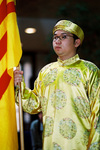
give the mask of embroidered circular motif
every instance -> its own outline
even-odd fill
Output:
[[[46,115],[47,107],[47,102],[48,102],[46,97],[42,96],[44,97],[39,97],[39,98],[41,102],[42,110],[43,116]]]
[[[44,78],[43,81],[45,86],[48,86],[49,84],[54,82],[56,78],[57,74],[57,69],[55,68],[53,69],[51,69]]]
[[[74,68],[70,68],[66,70],[65,71],[63,76],[65,81],[66,83],[67,81],[67,83],[75,86],[79,85],[79,84],[81,80],[81,75],[78,69]]]
[[[53,92],[50,98],[51,104],[54,108],[58,109],[62,109],[66,104],[67,99],[65,93],[64,92],[60,90],[57,90]]]
[[[83,140],[82,138],[83,144],[84,145],[88,145],[88,143],[90,132],[87,130],[86,130],[83,135]]]
[[[53,128],[54,122],[52,118],[53,117],[46,116],[46,119],[44,131],[44,136],[46,137],[52,135],[53,131]]]
[[[100,146],[100,141],[98,144],[98,142],[94,142],[96,143],[91,144],[89,150],[99,150]]]
[[[59,124],[59,131],[60,133],[64,138],[71,139],[75,137],[77,130],[75,122],[71,119],[69,118],[65,118],[61,120]]]
[[[82,97],[77,97],[73,100],[74,104],[74,107],[78,115],[83,118],[88,118],[90,115],[90,108],[89,101]]]
[[[58,143],[53,142],[53,150],[62,150],[60,146],[61,145],[56,144]]]

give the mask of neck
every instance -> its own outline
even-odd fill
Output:
[[[71,58],[75,56],[76,54],[75,52],[73,55],[65,56],[59,56],[59,60],[60,59],[63,61]]]

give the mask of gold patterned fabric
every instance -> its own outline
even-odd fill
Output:
[[[24,111],[29,112],[27,113],[33,114],[37,113],[42,110],[43,114],[43,130],[44,128],[43,137],[43,150],[99,150],[100,146],[100,89],[100,73],[98,68],[92,63],[88,61],[81,60],[77,54],[75,56],[67,60],[61,61],[63,60],[58,59],[58,61],[47,65],[40,71],[37,80],[35,81],[34,90],[27,89],[23,83],[22,86],[22,97],[23,107]],[[18,103],[17,94],[17,90],[16,92],[16,99]]]
[[[81,43],[82,44],[84,37],[84,33],[82,29],[76,24],[68,20],[61,20],[58,22],[57,23],[54,27],[53,30],[53,35],[55,31],[60,30],[68,31],[69,32],[76,35],[79,39],[80,37]]]

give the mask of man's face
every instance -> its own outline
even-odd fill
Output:
[[[62,30],[58,30],[54,33],[53,38],[53,47],[55,52],[61,60],[63,60],[73,57],[76,53],[76,49],[79,45],[77,47],[76,42],[75,40],[74,42],[73,34],[70,33]]]

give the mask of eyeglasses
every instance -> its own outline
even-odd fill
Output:
[[[59,35],[61,36],[54,35],[53,37],[53,41],[57,41],[59,39],[61,41],[66,40],[64,39],[68,39],[68,37],[73,37],[73,35],[69,35],[64,33],[65,34]]]

